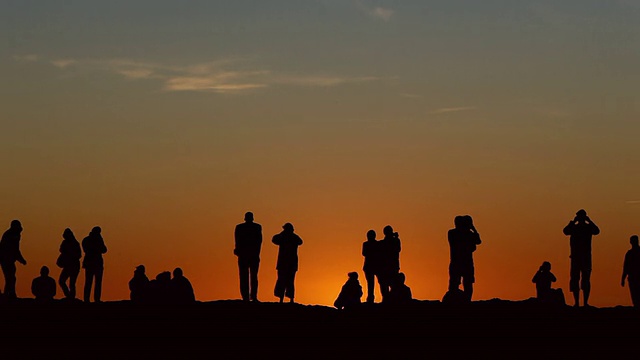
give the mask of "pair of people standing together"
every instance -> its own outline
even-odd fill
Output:
[[[240,290],[243,301],[249,301],[258,302],[258,274],[262,241],[262,228],[260,224],[254,222],[254,216],[252,212],[246,212],[244,222],[237,225],[234,234],[235,242],[234,253],[238,258],[238,263],[240,282]],[[282,232],[273,236],[272,242],[279,247],[276,267],[277,271],[277,279],[274,290],[274,295],[283,303],[286,296],[293,304],[295,293],[295,276],[298,270],[298,247],[304,242],[294,231],[292,223],[284,223]]]
[[[382,302],[388,299],[390,291],[393,286],[395,281],[398,281],[400,266],[399,258],[401,250],[401,242],[397,232],[394,232],[392,226],[388,225],[383,228],[384,239],[380,240],[376,240],[376,232],[372,230],[367,231],[367,240],[363,243],[362,250],[362,254],[364,257],[364,264],[363,269],[367,285],[367,303],[373,303],[375,298],[374,292],[375,288],[375,280],[377,280],[380,288],[380,292],[382,296]]]
[[[90,302],[91,291],[93,286],[94,294],[94,302],[101,302],[102,282],[104,267],[103,254],[107,252],[107,249],[101,234],[101,228],[96,225],[82,241],[82,249],[85,254],[82,265],[85,270],[84,301]],[[56,262],[57,266],[62,268],[59,279],[59,284],[63,291],[66,299],[75,299],[76,293],[76,281],[79,274],[81,265],[80,259],[82,255],[80,243],[76,239],[71,229],[66,228],[63,233],[63,240],[60,246],[60,254]]]

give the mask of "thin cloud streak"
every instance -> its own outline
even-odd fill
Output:
[[[130,59],[90,59],[86,60],[72,59],[57,59],[48,62],[60,70],[67,70],[71,68],[80,68],[97,71],[103,71],[119,75],[129,80],[153,80],[160,81],[162,90],[170,92],[183,92],[188,91],[199,92],[232,93],[242,93],[257,89],[265,88],[278,85],[308,87],[333,87],[343,85],[382,80],[382,78],[370,76],[353,77],[325,75],[289,75],[285,73],[275,73],[271,71],[262,69],[246,69],[246,65],[242,60],[234,59],[227,59],[184,66],[174,66],[155,63],[135,61]],[[19,61],[27,61],[24,56],[15,59]],[[34,54],[27,59],[38,59]]]
[[[457,112],[465,111],[469,111],[477,109],[476,107],[472,106],[466,106],[462,107],[456,107],[442,108],[431,111],[431,114],[439,114]]]
[[[21,62],[36,62],[39,60],[39,56],[34,54],[29,54],[27,55],[13,55],[13,59],[16,61]]]
[[[640,204],[640,200],[629,200],[624,202],[627,204]]]
[[[358,8],[363,12],[372,18],[386,22],[390,21],[395,12],[391,9],[378,6],[373,7],[366,4],[361,0],[354,1]]]

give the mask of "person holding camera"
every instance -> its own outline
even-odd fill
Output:
[[[592,236],[600,234],[600,230],[596,224],[587,216],[587,212],[583,209],[580,209],[572,220],[567,224],[563,230],[564,234],[570,236],[570,290],[573,294],[575,307],[579,307],[579,299],[580,289],[583,293],[583,306],[589,306],[588,302],[590,293],[590,277],[592,269]]]
[[[467,215],[459,215],[454,218],[454,228],[448,231],[448,240],[450,249],[449,282],[448,290],[451,294],[459,290],[460,282],[463,286],[464,301],[471,301],[475,279],[475,270],[473,258],[473,253],[481,242],[480,236],[473,224],[473,220],[471,216]]]

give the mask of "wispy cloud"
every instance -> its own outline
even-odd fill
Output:
[[[423,98],[423,96],[418,94],[408,93],[400,93],[399,96],[406,98],[413,98],[411,99]]]
[[[34,54],[28,54],[26,55],[13,55],[13,59],[16,61],[21,62],[36,62],[39,60],[39,56]]]
[[[62,71],[68,71],[72,69],[82,69],[84,74],[88,71],[101,71],[116,74],[132,81],[156,81],[160,83],[160,90],[172,92],[185,92],[244,93],[252,90],[276,86],[329,87],[366,82],[383,80],[383,78],[368,76],[339,76],[335,75],[291,74],[284,72],[276,72],[253,66],[250,62],[240,59],[229,59],[186,65],[170,65],[126,59],[79,59],[64,58],[46,61]],[[35,61],[40,58],[35,55],[15,57],[17,61]]]
[[[433,114],[439,114],[457,112],[465,111],[469,111],[477,109],[475,106],[463,106],[459,107],[453,107],[441,108],[434,110],[429,113]]]
[[[59,60],[55,60],[51,61],[51,64],[57,67],[62,69],[75,64],[77,61],[73,59],[57,59]]]
[[[640,200],[628,200],[624,202],[627,204],[640,204]]]
[[[358,8],[363,12],[369,16],[375,19],[385,21],[383,22],[388,22],[394,14],[394,10],[387,8],[379,6],[372,6],[367,4],[362,0],[356,0],[355,2]]]

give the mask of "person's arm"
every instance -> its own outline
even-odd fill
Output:
[[[280,245],[281,243],[280,238],[281,237],[277,235],[279,234],[277,234],[272,237],[272,243],[276,245]]]
[[[574,220],[572,220],[564,227],[563,232],[566,235],[571,235],[573,231],[574,225]]]
[[[591,230],[593,235],[598,235],[600,232],[600,230],[598,226],[589,219],[590,227],[591,225]]]
[[[537,283],[538,280],[540,275],[538,274],[540,274],[540,270],[539,270],[534,274],[534,278],[533,276],[532,281],[533,283]]]
[[[628,275],[628,269],[629,265],[628,263],[629,259],[628,252],[625,256],[623,265],[623,269],[621,281],[621,286],[624,287],[625,285],[625,281]]]
[[[21,263],[22,265],[26,265],[27,263],[27,262],[24,258],[19,248],[17,250],[17,261]]]
[[[552,282],[556,282],[557,280],[557,279],[554,274],[550,273],[549,273],[551,281]]]
[[[234,245],[233,254],[237,256],[238,254],[238,250],[239,232],[239,226],[236,226],[234,232]]]
[[[101,240],[101,253],[104,254],[107,252],[107,248],[105,242],[104,244],[104,240]]]

